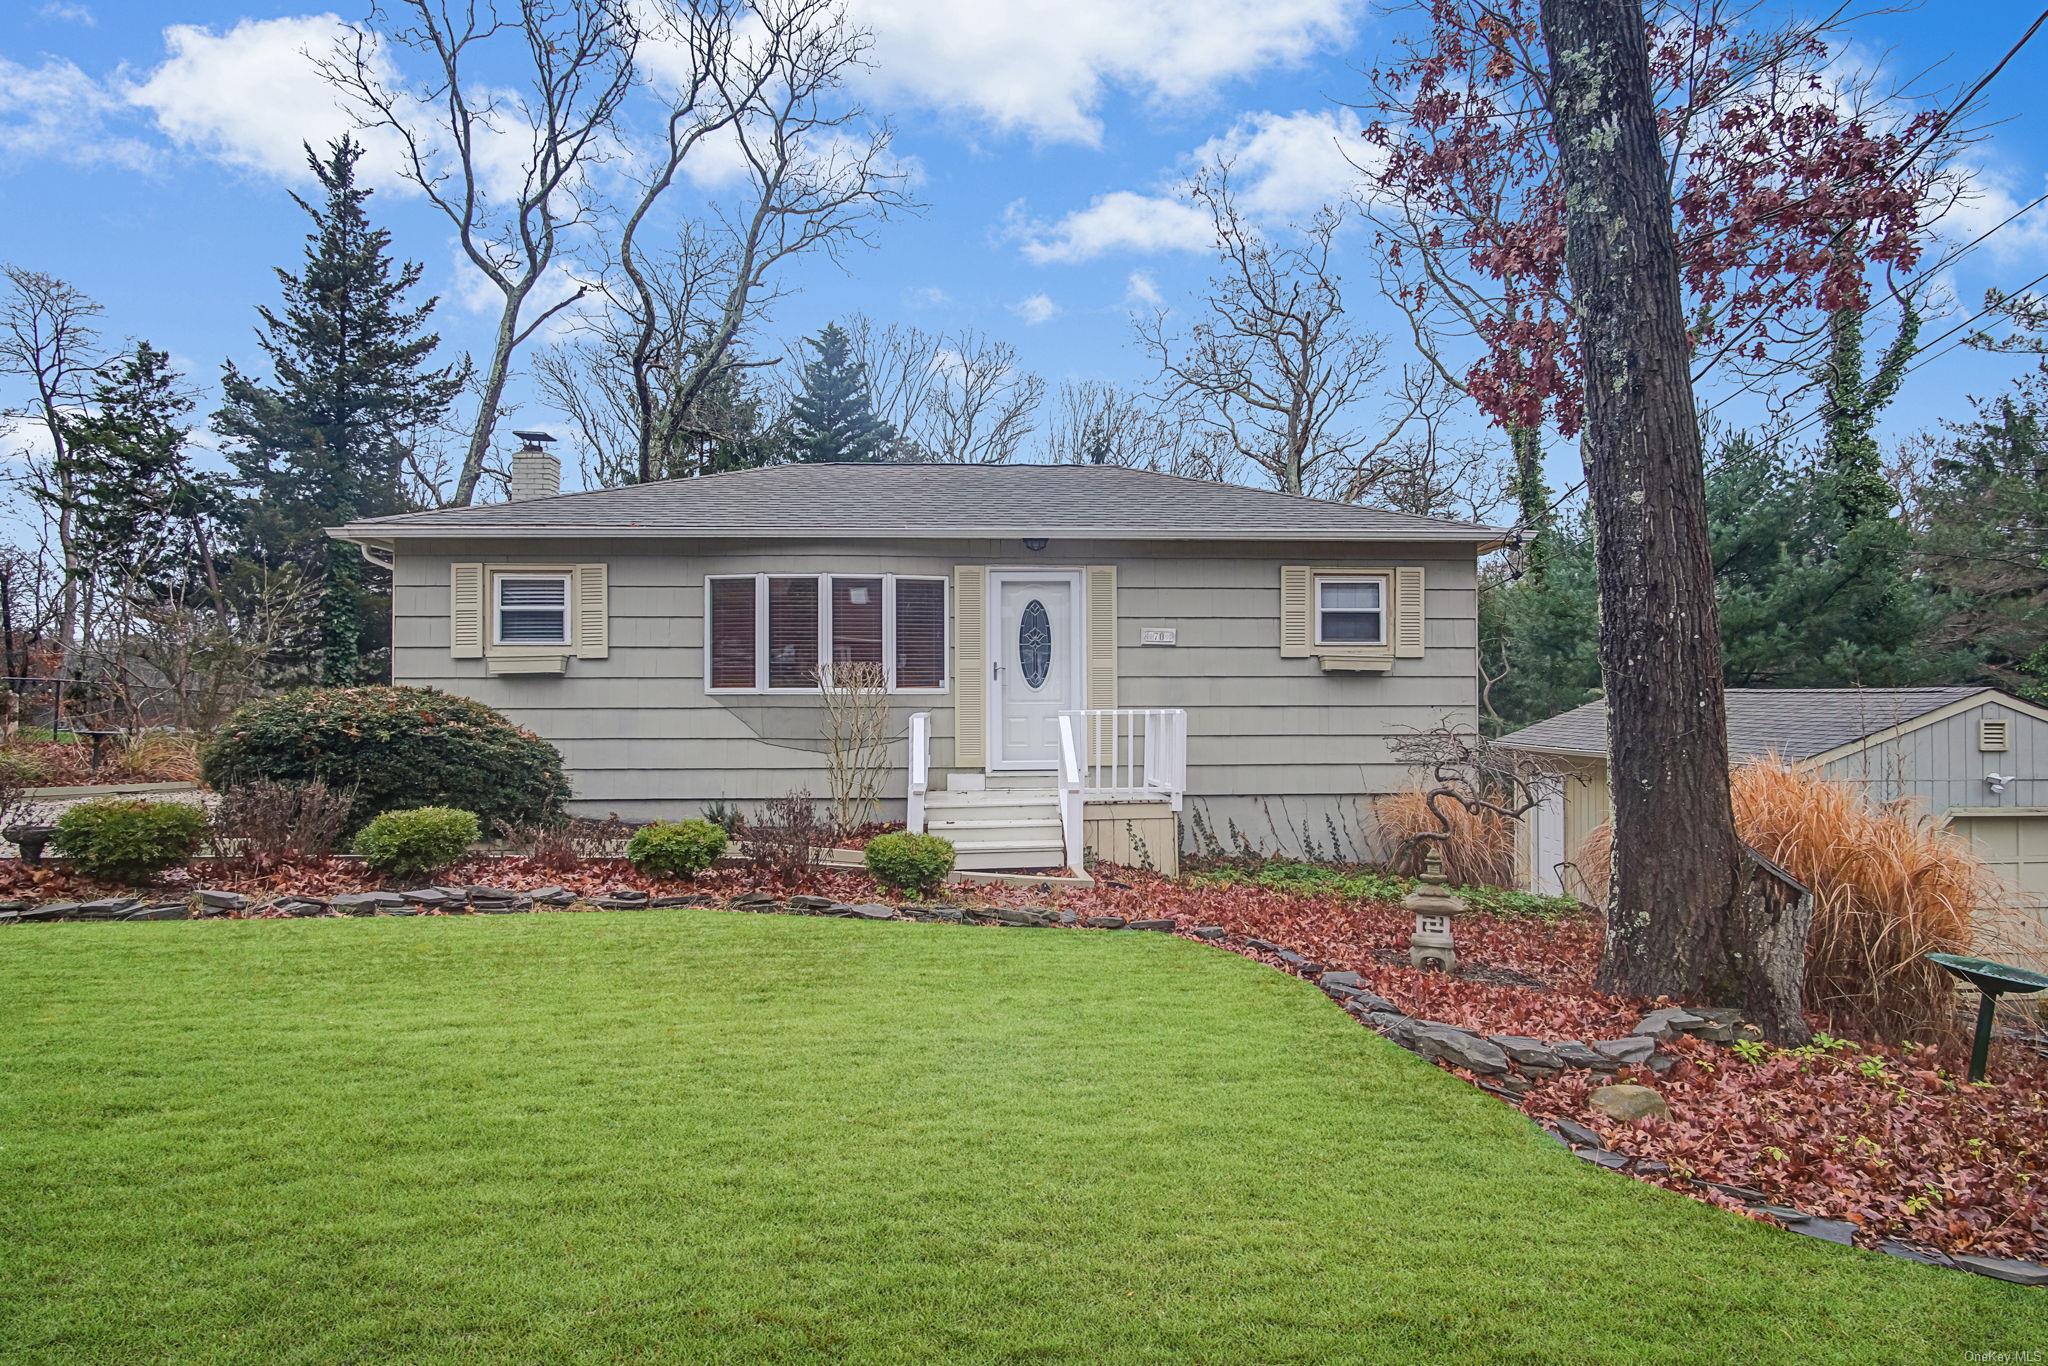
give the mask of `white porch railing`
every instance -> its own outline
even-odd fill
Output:
[[[1078,876],[1084,872],[1084,804],[1083,771],[1074,712],[1063,712],[1058,716],[1061,752],[1059,775],[1059,805],[1064,847],[1069,871]]]
[[[1184,709],[1092,709],[1061,712],[1063,736],[1070,727],[1076,742],[1082,796],[1088,800],[1166,800],[1177,813],[1182,809],[1187,779],[1187,715]]]
[[[912,833],[924,833],[926,797],[929,785],[930,763],[930,714],[921,712],[910,715],[908,738],[908,781],[905,829]]]

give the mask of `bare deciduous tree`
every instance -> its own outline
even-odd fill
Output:
[[[1188,419],[1145,395],[1098,380],[1063,381],[1053,403],[1043,448],[1052,464],[1108,464],[1221,482],[1234,482],[1243,462],[1225,434]]]
[[[793,258],[818,250],[835,260],[850,245],[867,244],[873,224],[911,203],[891,158],[892,129],[885,123],[869,127],[864,109],[841,98],[848,75],[864,66],[871,41],[868,32],[848,21],[843,0],[658,0],[649,33],[674,45],[687,72],[672,90],[662,152],[620,224],[617,258],[627,286],[615,296],[624,318],[637,423],[638,477],[649,480],[661,464],[662,412],[689,412],[702,394],[731,371],[734,341],[781,295],[776,273]],[[727,141],[740,166],[746,191],[728,204],[714,205],[714,223],[687,226],[670,262],[677,278],[664,286],[639,243],[642,230],[690,157],[713,138]]]
[[[387,24],[381,5],[315,63],[365,129],[387,130],[400,150],[400,171],[454,227],[462,252],[503,298],[490,352],[481,373],[476,415],[448,500],[457,506],[472,503],[485,470],[515,352],[545,323],[586,294],[581,283],[550,299],[546,291],[558,270],[570,266],[572,237],[594,219],[588,172],[615,151],[615,116],[632,86],[638,32],[629,0],[522,0],[513,19],[476,0],[399,0],[403,22]],[[391,72],[386,45],[425,63],[429,73],[415,83]],[[506,74],[517,66],[521,87],[508,90]]]
[[[1200,317],[1182,335],[1172,331],[1164,308],[1136,320],[1139,339],[1158,363],[1160,399],[1224,435],[1242,458],[1266,471],[1280,489],[1293,493],[1320,492],[1353,479],[1357,453],[1371,438],[1357,416],[1382,370],[1383,338],[1356,326],[1346,311],[1333,259],[1347,210],[1333,203],[1277,242],[1248,221],[1234,202],[1227,164],[1200,173],[1188,187],[1189,196],[1213,221],[1220,269],[1209,281]]]
[[[0,409],[0,417],[41,429],[48,448],[31,445],[23,451],[23,490],[50,515],[58,550],[63,562],[55,636],[57,650],[56,673],[61,676],[89,608],[87,583],[75,537],[76,505],[73,464],[67,457],[66,415],[76,414],[102,361],[96,323],[103,310],[98,303],[60,278],[9,264],[4,269],[7,290],[0,298],[0,374],[27,380],[30,391],[26,402]]]
[[[1024,369],[1013,345],[970,329],[952,335],[894,323],[880,328],[864,314],[855,314],[844,324],[853,354],[865,367],[874,411],[897,430],[900,457],[941,463],[998,464],[1014,460],[1033,429],[1046,388],[1042,378]]]

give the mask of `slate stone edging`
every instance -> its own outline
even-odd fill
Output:
[[[1656,1050],[1656,1044],[1687,1035],[1723,1045],[1736,1041],[1742,1029],[1739,1011],[1720,1008],[1663,1008],[1649,1012],[1622,1038],[1583,1043],[1504,1035],[1482,1036],[1445,1023],[1415,1019],[1367,989],[1356,971],[1330,971],[1318,974],[1315,983],[1341,1007],[1395,1043],[1427,1059],[1461,1067],[1477,1076],[1478,1088],[1516,1106],[1530,1083],[1521,1073],[1546,1076],[1568,1067],[1613,1073],[1628,1065],[1662,1071],[1676,1060]],[[1971,1272],[2022,1285],[2048,1286],[2048,1265],[2018,1259],[1947,1253],[1897,1239],[1885,1239],[1876,1250],[1898,1258]],[[1743,1204],[1750,1213],[1798,1234],[1851,1247],[1858,1225],[1774,1204],[1762,1191],[1689,1177],[1692,1184],[1717,1191]],[[1640,1178],[1670,1175],[1667,1162],[1610,1150],[1597,1130],[1568,1119],[1552,1117],[1539,1121],[1539,1129],[1588,1164]],[[1264,941],[1248,940],[1247,946],[1269,950]]]

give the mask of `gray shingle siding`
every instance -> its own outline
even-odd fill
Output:
[[[950,575],[958,564],[1074,566],[1116,565],[1119,706],[1183,708],[1188,711],[1190,799],[1221,830],[1232,820],[1268,848],[1295,848],[1303,823],[1323,845],[1331,819],[1363,842],[1364,796],[1399,788],[1409,775],[1390,753],[1393,739],[1446,718],[1475,724],[1475,561],[1470,545],[1055,540],[1044,551],[1029,552],[1018,541],[611,540],[589,537],[559,550],[563,560],[603,561],[610,566],[610,657],[570,662],[566,676],[490,677],[482,660],[452,658],[449,649],[449,565],[458,559],[517,564],[550,557],[548,549],[479,541],[400,542],[393,585],[394,678],[476,697],[559,745],[574,779],[576,810],[638,819],[695,814],[711,798],[755,803],[802,787],[827,792],[818,706],[812,697],[708,695],[703,686],[703,581],[707,574],[828,571]],[[1280,567],[1299,563],[1426,567],[1425,654],[1382,673],[1324,673],[1314,660],[1279,656]],[[932,714],[934,763],[940,773],[953,767],[953,692],[898,701],[897,734],[916,709]],[[900,817],[904,755],[899,741],[886,788],[890,814]],[[1139,643],[1145,626],[1176,627],[1179,643],[1168,648]]]

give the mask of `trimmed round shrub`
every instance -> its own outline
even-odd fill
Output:
[[[185,803],[103,798],[73,804],[58,817],[52,844],[80,870],[93,877],[132,883],[145,883],[164,870],[188,861],[200,848],[209,826],[201,808]]]
[[[236,712],[202,754],[202,778],[218,792],[263,780],[294,784],[319,780],[334,789],[355,791],[348,828],[357,831],[379,813],[438,804],[474,813],[486,833],[500,833],[512,826],[558,823],[568,786],[557,750],[481,703],[426,688],[367,686],[299,689],[251,702]]]
[[[461,859],[480,834],[478,818],[469,811],[438,806],[383,812],[371,820],[356,836],[353,849],[374,870],[401,877],[415,877],[440,871]]]
[[[910,895],[928,896],[940,887],[952,870],[955,859],[954,846],[944,838],[929,834],[890,833],[871,839],[865,847],[864,858],[867,870],[888,888]]]
[[[641,828],[634,833],[628,845],[627,858],[638,871],[655,876],[688,878],[710,866],[726,849],[728,840],[725,830],[707,820],[691,819],[678,822],[658,822]]]

